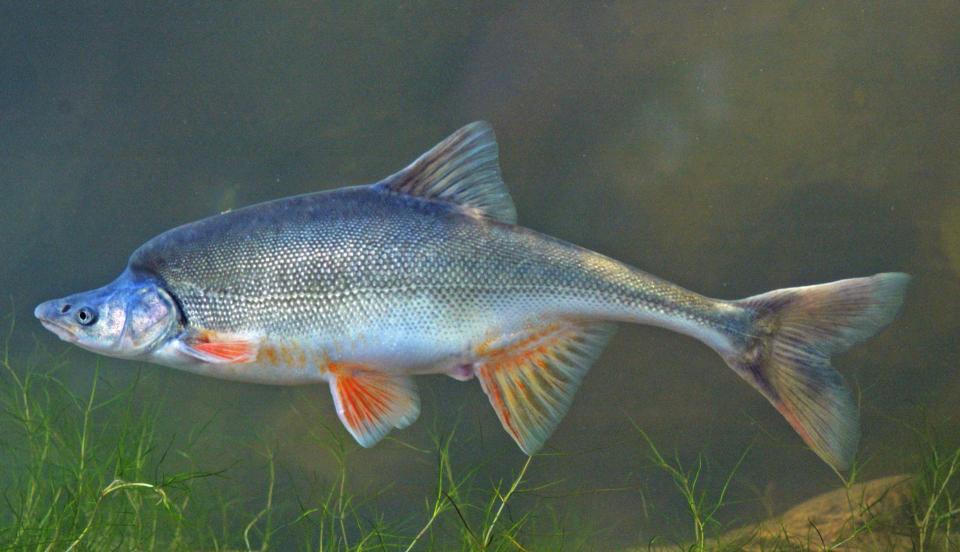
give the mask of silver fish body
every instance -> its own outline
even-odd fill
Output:
[[[443,373],[464,381],[477,377],[507,432],[526,453],[541,447],[569,407],[580,380],[601,351],[617,322],[659,325],[695,337],[716,350],[736,372],[765,396],[823,459],[839,469],[851,463],[859,433],[856,408],[842,378],[829,364],[829,356],[869,337],[892,320],[900,306],[908,276],[894,273],[771,292],[737,301],[709,299],[600,254],[516,225],[514,206],[501,179],[492,129],[476,122],[456,132],[400,172],[376,184],[279,199],[180,226],[151,239],[132,254],[126,272],[106,287],[38,305],[36,316],[62,338],[99,353],[154,362],[217,377],[272,384],[329,383],[339,417],[358,442],[370,447],[392,429],[412,424],[419,412],[419,397],[411,375]]]
[[[515,225],[469,216],[449,207],[371,187],[357,187],[272,201],[182,226],[153,238],[131,256],[130,270],[158,275],[179,302],[186,325],[231,335],[252,335],[304,348],[309,358],[351,359],[406,373],[429,373],[469,362],[472,350],[484,341],[543,318],[580,317],[657,324],[722,341],[744,309],[697,295],[602,255]],[[275,370],[268,364],[246,366],[243,379],[281,383],[298,383],[323,379],[326,375],[312,364],[299,371],[290,363]]]

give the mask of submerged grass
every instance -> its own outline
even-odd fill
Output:
[[[163,469],[169,449],[162,446],[154,430],[155,411],[139,410],[131,402],[136,383],[125,389],[111,390],[108,397],[97,388],[101,380],[97,374],[85,396],[77,396],[56,376],[64,362],[54,362],[45,370],[16,370],[6,352],[2,361],[3,377],[0,395],[1,418],[3,506],[0,516],[0,547],[5,549],[48,550],[155,549],[159,546],[177,546],[186,529],[184,512],[190,501],[189,491],[192,481],[216,474],[197,470],[167,471]],[[170,536],[162,543],[158,542],[159,535]],[[124,413],[120,416],[102,416],[106,413]],[[181,453],[188,454],[189,445]]]
[[[254,506],[230,484],[233,466],[200,466],[193,452],[206,437],[203,426],[178,438],[161,434],[157,421],[164,411],[162,399],[144,401],[140,376],[125,386],[112,385],[98,370],[80,394],[62,378],[67,360],[42,355],[34,362],[11,358],[4,348],[0,370],[0,550],[219,550],[388,551],[451,550],[472,551],[596,550],[595,535],[580,524],[570,525],[540,497],[551,483],[532,486],[527,476],[544,457],[530,457],[508,480],[481,482],[477,463],[462,469],[451,456],[453,434],[437,436],[429,449],[410,448],[435,460],[434,487],[404,520],[387,519],[377,506],[388,490],[352,495],[348,481],[350,456],[358,448],[338,428],[322,427],[312,436],[335,462],[336,469],[312,488],[311,499],[279,499],[277,464],[272,447],[260,445],[256,450],[264,465],[262,489]],[[654,550],[897,550],[939,551],[960,549],[960,444],[951,433],[923,432],[916,470],[906,486],[894,491],[907,497],[894,510],[876,515],[893,494],[858,491],[859,465],[843,483],[846,513],[838,526],[829,528],[811,521],[799,530],[786,517],[731,532],[720,519],[748,448],[719,480],[708,478],[702,454],[691,465],[665,454],[642,429],[634,424],[648,451],[650,474],[666,474],[675,488],[689,517],[689,534],[672,542],[656,537],[639,549]]]
[[[956,442],[955,432],[948,432],[944,435],[934,429],[918,433],[921,437],[921,445],[920,468],[915,478],[911,495],[911,518],[915,548],[921,552],[928,550],[960,550],[960,535],[958,525],[960,521],[960,443]]]
[[[646,432],[631,419],[631,422],[649,448],[649,459],[655,467],[669,475],[677,491],[683,497],[692,525],[693,540],[690,544],[677,546],[692,552],[704,552],[709,550],[740,550],[740,542],[725,543],[718,539],[708,542],[708,532],[723,527],[716,515],[725,502],[732,479],[749,452],[749,447],[742,453],[735,465],[726,476],[718,492],[714,496],[702,488],[701,476],[704,468],[704,458],[702,454],[697,456],[694,467],[687,468],[677,455],[672,461],[666,459]],[[658,540],[654,538],[651,545]]]
[[[480,551],[585,549],[590,536],[585,530],[568,535],[548,507],[539,504],[523,509],[512,508],[518,497],[540,490],[529,486],[526,477],[534,458],[527,461],[509,481],[480,482],[476,467],[459,472],[451,456],[451,436],[436,438],[433,449],[418,451],[436,458],[436,487],[416,514],[405,520],[389,521],[377,512],[376,496],[354,495],[348,490],[349,456],[358,447],[344,441],[338,428],[324,428],[314,436],[336,462],[336,472],[314,488],[312,500],[278,500],[277,464],[270,446],[256,449],[266,468],[259,507],[249,508],[249,499],[229,484],[233,467],[199,467],[192,452],[205,437],[202,427],[181,438],[164,436],[157,430],[163,400],[142,400],[140,377],[125,387],[114,386],[95,368],[93,380],[78,394],[63,378],[67,361],[43,356],[43,362],[14,359],[3,352],[0,374],[0,490],[0,550],[48,551],[53,550],[315,550],[445,550]]]
[[[668,460],[649,436],[639,426],[633,424],[649,451],[648,457],[653,467],[669,475],[677,494],[683,499],[691,522],[690,534],[671,545],[664,545],[662,538],[652,538],[643,550],[654,551],[679,550],[687,552],[748,550],[761,552],[828,551],[835,550],[941,552],[960,550],[960,441],[956,438],[955,423],[946,423],[952,429],[938,431],[929,426],[925,431],[916,431],[920,443],[912,450],[916,456],[914,472],[863,482],[858,481],[864,465],[856,463],[845,477],[838,473],[841,485],[836,491],[817,497],[790,510],[780,517],[732,530],[719,520],[717,514],[728,503],[726,498],[735,474],[750,450],[746,449],[724,478],[718,490],[711,494],[703,486],[704,457],[700,454],[692,466],[685,466],[678,456]]]

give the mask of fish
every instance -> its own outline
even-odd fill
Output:
[[[153,363],[216,378],[275,385],[328,384],[338,417],[361,446],[372,447],[394,429],[406,428],[418,418],[421,403],[414,376],[444,374],[461,381],[478,380],[504,429],[524,453],[532,455],[542,447],[569,409],[578,386],[620,323],[653,325],[691,336],[708,346],[778,411],[812,451],[837,471],[850,468],[860,437],[858,410],[843,376],[831,366],[830,357],[870,337],[891,322],[901,308],[910,275],[895,272],[773,291],[737,300],[711,299],[604,255],[518,225],[516,209],[501,175],[496,138],[490,125],[479,120],[458,130],[400,171],[376,183],[292,196],[245,207],[179,226],[150,239],[132,253],[124,271],[107,286],[39,304],[34,311],[41,324],[64,341],[101,355]]]

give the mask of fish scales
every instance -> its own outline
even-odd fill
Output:
[[[644,317],[677,316],[700,322],[726,323],[716,302],[650,276],[597,253],[522,228],[491,221],[479,221],[451,209],[427,204],[411,205],[411,200],[370,188],[356,188],[274,201],[177,228],[149,241],[132,255],[131,267],[160,275],[179,299],[185,318],[204,328],[226,332],[263,331],[267,336],[308,340],[321,336],[333,342],[387,329],[409,340],[422,336],[462,349],[486,335],[491,325],[529,311],[544,315],[586,315],[634,321]],[[439,357],[454,351],[437,351]]]

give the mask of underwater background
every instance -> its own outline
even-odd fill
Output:
[[[734,299],[774,289],[897,270],[915,276],[901,315],[886,331],[833,360],[860,396],[862,436],[857,477],[864,479],[914,471],[923,427],[954,438],[960,424],[960,3],[663,2],[517,3],[379,2],[187,3],[106,2],[7,2],[0,5],[0,244],[0,280],[10,373],[52,369],[68,393],[87,401],[93,380],[100,381],[94,403],[123,395],[125,408],[86,409],[100,439],[124,432],[147,411],[155,444],[150,471],[218,473],[198,481],[183,517],[215,510],[219,539],[189,543],[189,549],[264,548],[262,512],[269,489],[278,529],[269,544],[276,550],[299,549],[317,526],[304,512],[342,482],[360,520],[378,520],[411,537],[422,527],[437,492],[438,455],[433,438],[450,436],[450,463],[481,487],[512,481],[526,460],[499,424],[479,386],[442,377],[419,378],[424,408],[419,421],[372,449],[359,449],[339,425],[327,386],[269,387],[203,378],[166,368],[98,357],[60,342],[31,317],[41,300],[103,285],[121,271],[134,248],[165,229],[228,209],[284,196],[377,181],[401,168],[462,124],[483,118],[496,129],[504,178],[513,195],[521,224],[605,254],[709,296]],[[624,326],[585,379],[571,410],[530,468],[504,519],[532,515],[531,531],[516,538],[536,543],[539,531],[565,531],[568,549],[611,550],[644,546],[657,536],[676,543],[687,539],[687,506],[668,475],[654,466],[639,426],[666,456],[690,466],[704,458],[703,486],[715,496],[743,455],[718,518],[729,527],[765,518],[844,483],[802,443],[776,411],[707,348],[689,338],[651,327]],[[19,486],[31,467],[22,435],[2,422],[0,488],[5,498],[0,542],[14,542]],[[458,514],[450,509],[425,547],[442,549],[457,536]],[[342,531],[353,547],[364,532],[362,521]],[[7,372],[0,381],[8,392],[17,386]],[[161,533],[155,546],[163,550],[171,537]]]

